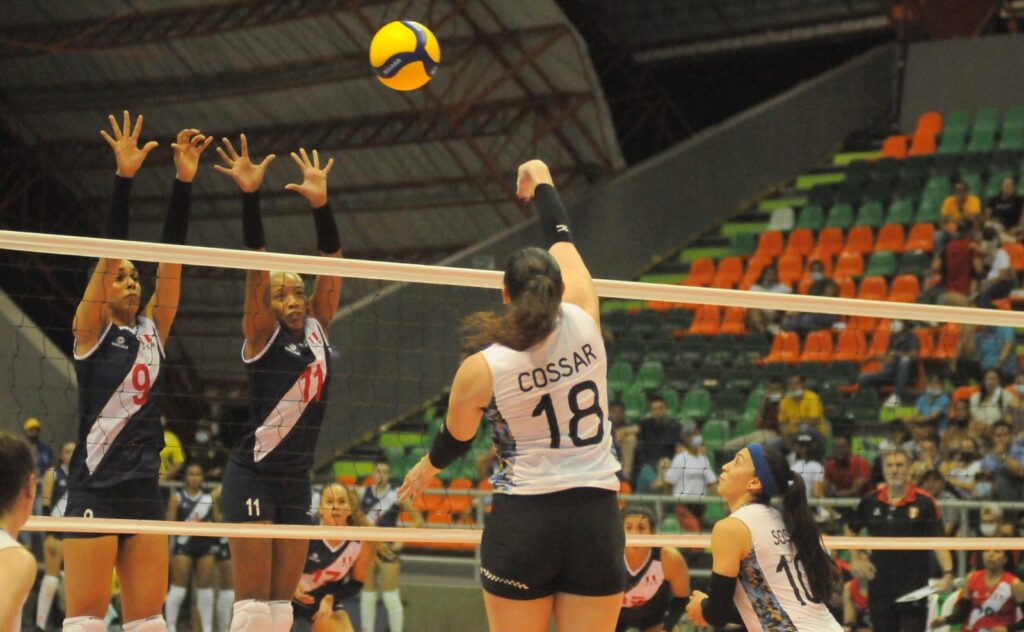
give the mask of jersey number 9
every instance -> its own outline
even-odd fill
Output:
[[[600,443],[604,434],[604,413],[599,404],[600,400],[598,386],[592,381],[588,380],[574,385],[568,393],[568,403],[572,416],[569,421],[569,436],[575,447],[582,447]],[[560,448],[560,433],[558,421],[550,392],[542,397],[533,411],[531,416],[538,417],[545,413],[551,437],[550,448],[555,449]],[[587,438],[580,438],[579,433],[579,426],[582,419],[591,415],[597,416],[598,422],[595,434]],[[593,396],[593,402],[588,406],[581,408],[578,396],[584,391],[590,391]]]

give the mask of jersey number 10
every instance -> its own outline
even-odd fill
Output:
[[[593,381],[588,380],[574,385],[568,393],[568,404],[572,414],[569,423],[569,436],[574,446],[581,447],[600,443],[603,438],[604,430],[604,413],[600,406],[599,389]],[[550,448],[555,449],[560,448],[560,430],[551,395],[549,392],[542,397],[532,413],[533,418],[545,414],[551,436]],[[579,436],[579,426],[582,419],[591,415],[596,415],[598,419],[596,434],[584,439]],[[579,395],[584,391],[590,391],[593,396],[593,402],[584,408],[580,408]]]
[[[795,557],[792,570],[786,556],[781,554],[779,563],[776,572],[785,572],[786,576],[795,595],[800,605],[805,606],[808,601],[812,603],[822,603],[814,599],[811,593],[805,585],[804,578],[805,573],[801,573],[801,565],[799,559]],[[804,597],[801,593],[801,588],[806,596],[806,602]],[[799,582],[799,587],[796,583]]]

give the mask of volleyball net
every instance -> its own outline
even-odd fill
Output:
[[[707,548],[711,524],[728,513],[714,492],[719,468],[749,441],[769,442],[790,453],[792,465],[804,478],[831,547],[842,549],[1024,550],[1016,531],[1021,510],[1005,492],[1014,479],[1002,463],[1017,454],[1024,429],[1016,329],[1024,320],[1018,312],[912,302],[896,295],[896,284],[882,277],[877,300],[840,297],[840,285],[823,293],[782,293],[597,279],[609,365],[608,400],[618,456],[623,464],[621,503],[647,505],[655,510],[660,534],[628,536],[629,544]],[[457,324],[474,309],[500,309],[501,271],[356,260],[6,231],[0,231],[6,294],[4,313],[14,335],[0,351],[7,375],[8,419],[37,418],[58,462],[61,443],[75,439],[79,390],[70,358],[72,317],[97,257],[129,258],[142,270],[143,301],[150,295],[157,262],[184,264],[180,305],[163,361],[166,428],[180,440],[180,454],[165,456],[177,473],[166,478],[179,486],[193,463],[203,466],[206,490],[213,490],[258,394],[249,390],[251,371],[240,358],[245,271],[280,270],[345,278],[342,308],[330,329],[331,387],[314,470],[307,481],[317,493],[326,482],[342,482],[362,496],[384,477],[397,487],[406,471],[425,454],[445,414],[445,390],[461,357]],[[296,538],[338,538],[402,542],[443,551],[473,550],[489,512],[489,477],[500,464],[485,420],[468,455],[444,471],[416,504],[399,508],[396,528],[293,526],[32,517],[26,530]],[[877,458],[890,447],[909,452],[908,477],[935,494],[946,508],[945,538],[841,538],[857,499],[841,482],[857,479],[865,492],[883,479]],[[999,510],[997,537],[972,538],[993,513],[987,502]],[[311,507],[297,507],[317,519],[316,493]],[[871,282],[858,278],[860,297]]]

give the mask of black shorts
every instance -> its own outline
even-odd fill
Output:
[[[210,555],[215,555],[217,547],[219,546],[218,539],[209,537],[183,536],[173,537],[172,556],[186,556],[195,560]]]
[[[212,554],[214,555],[217,562],[231,561],[230,545],[229,547],[228,538],[223,537],[217,539],[213,547]]]
[[[313,523],[310,515],[311,487],[306,473],[302,472],[289,476],[262,473],[237,464],[232,461],[227,464],[222,484],[221,507],[225,522],[238,523],[267,521],[276,524],[308,525]]]
[[[616,492],[592,488],[577,488],[549,494],[537,495],[494,494],[492,512],[482,533],[480,580],[485,591],[499,597],[520,600],[530,600],[546,597],[558,592],[587,596],[606,596],[623,592],[626,580],[624,557],[625,538]]]
[[[158,478],[152,478],[128,480],[108,487],[96,488],[69,488],[65,517],[144,520],[164,520],[167,514],[162,503]],[[64,534],[65,539],[102,537],[110,534],[96,533],[68,533]],[[135,534],[118,534],[119,540],[123,540]]]

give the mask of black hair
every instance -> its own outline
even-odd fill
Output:
[[[840,577],[839,568],[824,546],[818,526],[814,519],[814,513],[808,504],[805,483],[802,477],[791,469],[782,452],[762,445],[763,453],[782,496],[782,518],[796,552],[794,565],[802,570],[808,581],[808,587],[815,602],[828,602],[833,596],[836,583]],[[754,499],[766,505],[771,500],[762,496]]]
[[[1012,432],[1012,425],[1003,419],[1001,419],[992,424],[992,429],[993,433],[997,428],[1003,427]]]
[[[989,369],[984,371],[980,386],[980,398],[982,401],[992,394],[993,392],[997,392],[1002,389],[1003,385],[1001,376],[996,369]],[[994,373],[996,375],[999,385],[994,391],[989,391],[987,386],[986,386],[984,377],[990,373]]]
[[[784,381],[782,377],[777,375],[775,375],[768,378],[768,384],[783,384]]]
[[[464,327],[468,334],[464,342],[466,349],[480,349],[496,342],[517,351],[523,351],[540,342],[553,331],[558,315],[564,287],[560,268],[554,258],[546,251],[536,247],[527,247],[516,252],[508,259],[504,274],[504,285],[511,301],[502,315],[492,312],[478,312],[465,319]]]
[[[0,515],[6,515],[12,510],[34,471],[34,465],[32,456],[26,443],[20,439],[6,433],[0,433]]]
[[[623,520],[628,516],[634,515],[641,516],[647,519],[652,534],[657,533],[658,525],[655,514],[649,507],[640,505],[629,505],[622,512]]]
[[[787,377],[787,381],[788,379],[797,378],[803,385],[805,382],[805,378],[803,374],[799,372],[792,372],[794,373],[790,373]]]
[[[654,394],[648,397],[648,404],[657,403],[655,402],[667,403],[664,397],[658,394]]]
[[[920,480],[922,484],[928,481],[933,480],[937,480],[945,483],[945,478],[940,471],[933,469],[927,471],[923,473]]]
[[[609,403],[609,407],[616,406],[625,408],[625,403],[621,400],[615,399],[617,400],[614,400]]]

